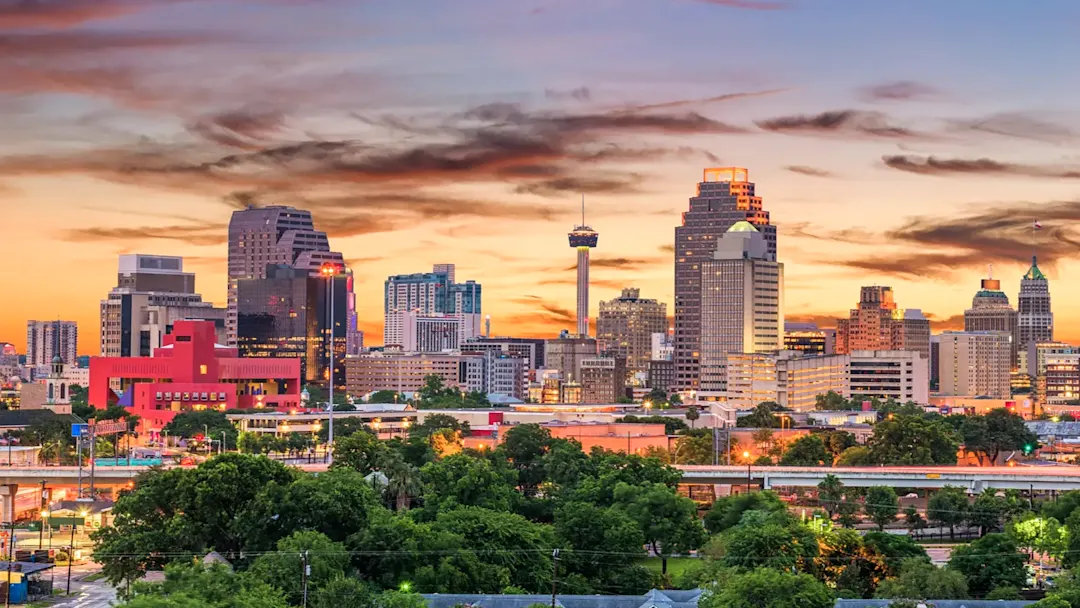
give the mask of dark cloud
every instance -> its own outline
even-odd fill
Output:
[[[784,2],[764,0],[696,0],[699,2],[720,6],[742,9],[768,11],[783,10],[791,8],[790,2]]]
[[[899,139],[922,137],[922,135],[908,129],[890,125],[886,116],[880,113],[855,110],[827,111],[816,115],[791,115],[756,122],[757,126],[766,131],[795,135],[821,135],[851,137],[867,137]]]
[[[241,109],[203,117],[191,123],[187,129],[207,141],[219,144],[223,146],[244,149],[257,149],[265,145],[273,136],[281,131],[285,124],[285,116],[279,111],[271,110]]]
[[[180,225],[125,227],[89,227],[67,230],[61,235],[61,239],[73,242],[118,241],[165,240],[179,241],[195,245],[221,245],[227,241],[227,225],[222,223],[206,222]]]
[[[568,193],[598,193],[621,194],[637,192],[637,186],[641,179],[641,175],[631,175],[624,177],[564,177],[519,185],[515,188],[515,192],[521,194],[532,194],[547,197],[559,197],[564,196]]]
[[[29,33],[0,33],[0,58],[7,63],[15,59],[38,58],[57,56],[84,56],[90,53],[118,51],[136,51],[142,49],[173,48],[189,45],[220,41],[216,36],[204,34],[143,33],[115,32],[63,31],[59,32]]]
[[[883,163],[888,167],[902,171],[924,175],[948,176],[977,174],[982,175],[1042,177],[1056,179],[1080,179],[1080,167],[1071,167],[1029,165],[1001,162],[986,158],[974,159],[942,159],[931,156],[925,157],[910,155],[888,155],[882,157]]]
[[[1031,140],[1052,143],[1065,143],[1080,138],[1080,134],[1075,129],[1065,125],[1044,120],[1020,113],[1000,113],[983,118],[971,120],[953,120],[950,124],[955,130],[989,134],[1019,139]]]
[[[555,324],[563,324],[575,321],[575,314],[564,307],[536,295],[527,295],[511,300],[516,304],[533,309],[528,313],[521,315],[516,315],[505,321],[516,323],[533,323],[554,325]]]
[[[589,87],[582,86],[568,91],[563,91],[552,89],[545,89],[545,98],[556,100],[570,99],[578,101],[590,101],[593,96]]]
[[[92,21],[112,18],[139,11],[152,4],[147,0],[7,0],[0,7],[0,29],[48,28],[65,28]]]
[[[785,237],[810,239],[864,245],[880,244],[882,240],[881,235],[859,228],[832,229],[814,225],[804,222],[783,224],[783,232]]]
[[[831,177],[835,177],[835,174],[827,170],[817,168],[803,165],[794,165],[790,166],[786,166],[785,170],[795,173],[808,176],[826,178]]]
[[[657,257],[641,258],[633,258],[621,257],[613,258],[591,257],[590,262],[590,268],[600,268],[627,271],[639,271],[649,267],[661,264],[671,263],[669,259]],[[577,265],[575,264],[561,270],[567,272],[571,272],[577,270]]]
[[[648,111],[662,109],[672,109],[682,107],[706,105],[707,104],[751,98],[769,96],[786,92],[792,90],[787,88],[781,88],[779,89],[773,89],[757,91],[739,92],[704,98],[679,100],[642,105],[631,106],[629,109],[633,111]]]
[[[913,81],[897,81],[895,82],[885,83],[862,88],[859,92],[861,97],[869,101],[906,101],[919,100],[938,97],[941,93],[939,89],[930,85]]]
[[[666,244],[659,246],[658,250],[663,253],[672,254],[674,253],[674,245],[670,244]]]

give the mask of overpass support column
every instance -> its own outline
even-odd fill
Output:
[[[15,513],[15,501],[18,489],[17,484],[9,484],[5,485],[0,485],[0,521],[5,525],[9,525],[13,522]]]

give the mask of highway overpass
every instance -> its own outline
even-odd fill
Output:
[[[979,467],[918,466],[904,467],[810,467],[681,465],[676,467],[683,472],[683,483],[710,485],[745,485],[749,477],[750,484],[768,489],[780,487],[802,487],[815,486],[828,474],[836,475],[844,485],[857,487],[886,486],[905,488],[941,488],[947,485],[965,488],[980,493],[984,488],[1048,491],[1080,490],[1080,466],[1025,466]]]

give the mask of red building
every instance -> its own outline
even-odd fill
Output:
[[[300,358],[240,358],[236,349],[216,344],[214,322],[186,320],[174,323],[172,333],[163,337],[163,347],[154,350],[152,357],[93,357],[90,361],[89,404],[101,410],[115,403],[128,407],[141,418],[140,431],[157,432],[179,412],[208,409],[221,410],[258,407],[289,409],[301,407]],[[121,388],[119,394],[112,388],[117,385]]]

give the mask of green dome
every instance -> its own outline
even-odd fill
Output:
[[[732,225],[728,230],[728,232],[757,232],[759,230],[750,223],[746,221],[739,221]]]

